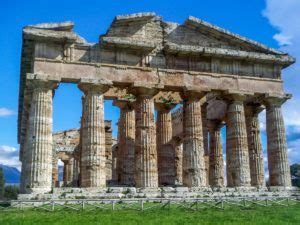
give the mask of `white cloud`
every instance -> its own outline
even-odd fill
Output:
[[[300,159],[300,150],[299,152],[300,146],[300,139],[297,139],[297,140],[289,142],[288,155],[289,160],[290,164],[299,163]]]
[[[19,160],[19,150],[13,147],[9,146],[8,146],[2,145],[4,146],[0,146],[0,164],[1,164],[14,167],[18,169],[20,172],[21,168],[21,163]]]
[[[287,36],[283,35],[285,34],[279,33],[277,35],[276,33],[273,37],[279,44],[281,46],[291,45],[292,44],[291,41],[291,37]]]
[[[300,25],[299,21],[300,9],[300,0],[266,0],[266,8],[263,12],[263,14],[269,21],[271,25],[278,29],[278,33],[272,37],[278,42],[281,51],[287,52],[295,58],[300,60]],[[283,107],[283,112],[285,123],[287,127],[288,153],[290,163],[300,162],[300,139],[291,138],[300,135],[300,90],[299,86],[300,82],[300,63],[296,62],[295,64],[283,71],[282,77],[284,81],[286,92],[293,94],[293,98],[285,103]]]
[[[0,117],[4,117],[13,115],[16,113],[14,111],[3,107],[1,107],[0,110]]]

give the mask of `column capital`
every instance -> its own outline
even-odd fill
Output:
[[[59,85],[59,81],[57,80],[48,80],[32,78],[32,79],[27,77],[27,84],[28,88],[32,90],[43,89],[48,90],[52,90],[56,89]]]
[[[276,106],[280,106],[284,103],[289,99],[291,99],[292,95],[290,94],[286,94],[282,96],[275,96],[268,94],[266,94],[264,100],[264,104],[267,106],[272,106],[272,105]]]
[[[199,100],[203,98],[210,90],[211,89],[206,89],[200,88],[197,86],[188,86],[184,88],[182,94],[181,92],[182,97],[184,100],[185,101],[198,99]]]
[[[221,120],[216,119],[212,120],[208,120],[208,128],[210,131],[211,132],[216,130],[220,130],[226,123],[223,121]]]
[[[176,104],[165,102],[167,103],[155,102],[155,107],[157,110],[158,111],[169,111],[173,109],[176,105]]]
[[[129,89],[128,92],[137,96],[153,96],[157,94],[163,87],[162,85],[156,85],[144,83],[135,82]]]
[[[259,103],[250,102],[246,104],[244,108],[245,109],[245,113],[246,117],[249,116],[255,116],[257,115],[265,109],[265,107]]]
[[[252,95],[251,93],[238,92],[234,92],[228,91],[224,93],[224,95],[223,99],[228,102],[232,102],[236,101],[239,102],[244,102],[247,98],[248,97]]]
[[[107,91],[112,86],[112,82],[107,80],[101,79],[81,79],[79,83],[78,84],[79,89],[83,91],[85,94],[91,92],[96,92],[103,93]]]
[[[113,101],[113,105],[119,107],[121,109],[130,109],[134,107],[134,101],[122,99],[114,99]]]

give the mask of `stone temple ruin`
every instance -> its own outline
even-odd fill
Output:
[[[42,24],[27,26],[23,29],[23,40],[19,103],[18,140],[20,144],[20,158],[22,162],[21,191],[25,197],[27,192],[33,194],[62,193],[67,188],[56,188],[57,174],[57,159],[65,160],[65,183],[74,187],[72,192],[83,191],[108,194],[113,192],[121,194],[128,188],[148,194],[151,190],[157,193],[165,187],[164,193],[195,193],[234,190],[268,191],[277,190],[291,191],[291,180],[287,155],[286,137],[281,105],[292,96],[284,92],[281,70],[294,63],[295,59],[286,54],[193,17],[189,17],[181,24],[166,22],[154,13],[141,13],[129,15],[116,16],[106,33],[100,36],[98,44],[90,44],[73,31],[73,23],[69,22]],[[76,83],[83,94],[82,105],[81,129],[68,131],[52,135],[52,101],[55,89],[63,82],[68,83]],[[104,120],[104,102],[108,99],[113,100],[115,106],[120,107],[120,118],[118,124],[118,144],[112,148],[111,132]],[[266,122],[269,183],[269,189],[266,188],[258,116],[262,109],[266,109]],[[226,125],[226,168],[224,162],[220,131]],[[155,109],[158,115],[155,120]],[[66,145],[72,148],[70,152]]]

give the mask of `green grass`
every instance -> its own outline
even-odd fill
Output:
[[[60,210],[52,212],[44,212],[39,210],[27,209],[24,211],[19,211],[14,209],[7,211],[0,211],[0,225],[9,225],[48,224],[54,225],[63,224],[72,224],[88,225],[92,224],[111,225],[123,224],[134,225],[141,225],[160,224],[158,225],[171,224],[177,225],[198,224],[204,225],[213,224],[220,224],[241,225],[245,224],[254,225],[258,224],[261,225],[268,224],[277,225],[300,224],[300,204],[286,207],[284,206],[271,206],[265,207],[259,206],[255,206],[244,209],[237,207],[226,206],[225,210],[213,209],[205,209],[197,211],[193,211],[177,208],[173,206],[169,209],[157,209],[146,211],[123,210],[115,211],[108,210],[84,211],[75,212],[71,210],[61,208]]]

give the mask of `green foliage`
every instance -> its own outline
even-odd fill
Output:
[[[175,104],[175,99],[170,95],[166,97],[161,96],[160,95],[159,100],[163,101],[161,102],[169,106],[171,106]]]
[[[267,225],[272,224],[280,225],[299,224],[300,218],[300,204],[291,206],[270,206],[266,207],[258,206],[253,206],[246,209],[242,209],[234,206],[228,206],[225,210],[213,209],[205,209],[197,211],[187,210],[172,204],[171,208],[147,210],[148,211],[120,210],[116,211],[99,209],[95,211],[88,210],[79,212],[64,208],[53,212],[37,211],[37,209],[26,209],[22,211],[15,209],[8,211],[0,211],[0,225],[18,225],[41,224],[46,225],[75,224],[94,225],[98,224],[103,225],[127,225],[152,225],[156,224],[167,225],[211,225],[219,224],[226,225]]]
[[[3,198],[4,194],[5,180],[3,170],[4,169],[0,168],[0,198]]]
[[[290,170],[292,177],[292,185],[295,186],[300,187],[300,164],[294,164],[290,166]]]
[[[19,192],[19,187],[15,185],[9,185],[5,187],[5,190],[4,197],[8,199],[17,199]]]

